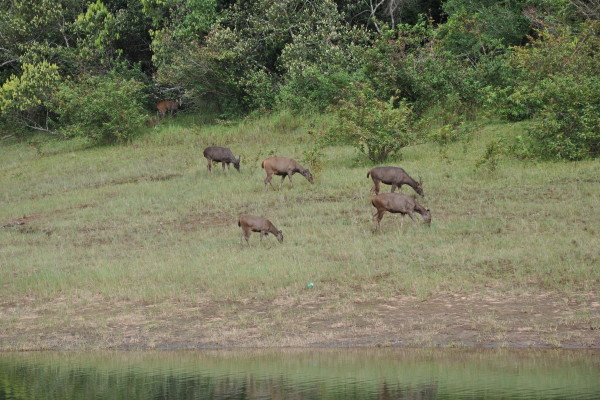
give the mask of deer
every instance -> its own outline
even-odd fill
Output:
[[[159,102],[156,106],[157,112],[161,119],[164,119],[168,112],[170,116],[173,116],[176,111],[180,108],[180,104],[176,101],[166,100],[167,101],[163,101]]]
[[[268,219],[260,216],[243,215],[239,217],[238,226],[242,228],[242,234],[240,239],[240,243],[243,247],[243,238],[249,246],[249,237],[251,232],[260,232],[260,240],[262,241],[263,236],[268,237],[269,232],[276,237],[279,243],[283,243],[283,235],[282,231],[277,229]]]
[[[393,193],[397,187],[401,190],[401,186],[405,184],[411,186],[417,193],[423,197],[425,197],[422,186],[422,179],[418,182],[409,176],[404,169],[397,167],[386,166],[388,167],[376,167],[367,172],[367,179],[370,175],[374,183],[373,188],[370,190],[376,194],[379,194],[380,186],[379,187],[380,182],[391,185],[391,192]]]
[[[408,214],[412,220],[415,226],[418,226],[415,220],[414,215],[415,212],[421,214],[424,222],[428,227],[431,223],[431,214],[429,209],[418,204],[415,199],[406,195],[399,193],[383,193],[375,196],[372,200],[372,204],[377,210],[373,216],[376,221],[377,230],[381,230],[380,223],[383,215],[386,211],[392,213],[400,213],[404,218],[404,215]]]
[[[279,188],[281,188],[286,177],[288,177],[291,185],[293,186],[292,178],[292,174],[299,173],[302,175],[312,184],[314,184],[313,176],[309,170],[304,168],[297,162],[294,159],[281,157],[272,157],[262,161],[261,166],[266,172],[267,176],[264,181],[265,185],[265,189],[268,189],[267,184],[270,184],[273,189],[275,190],[271,182],[273,174],[282,177]]]
[[[211,146],[204,149],[203,153],[204,157],[208,160],[208,171],[212,174],[212,162],[221,162],[222,164],[223,171],[225,171],[225,165],[229,170],[230,166],[230,163],[233,163],[235,169],[240,173],[240,165],[241,155],[237,158],[233,155],[232,151],[228,148],[216,146]]]

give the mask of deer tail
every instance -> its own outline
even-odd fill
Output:
[[[264,161],[262,161],[261,164],[261,168],[265,169],[264,168]]]
[[[370,176],[370,172],[372,171],[368,171],[367,174],[367,178],[371,177]]]
[[[241,227],[241,223],[239,219],[238,222],[238,226]]]

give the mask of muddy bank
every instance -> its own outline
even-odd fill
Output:
[[[172,303],[138,304],[134,302],[106,303],[88,300],[79,304],[59,299],[41,305],[32,300],[17,304],[6,303],[0,304],[0,350],[135,349],[186,349],[242,347],[362,347],[366,346],[433,347],[578,348],[600,348],[600,304],[595,294],[579,295],[577,299],[569,299],[550,294],[518,295],[489,294],[484,296],[441,295],[422,300],[412,297],[396,297],[383,299],[346,301],[320,296],[301,298],[277,298],[271,301],[252,300],[218,303],[209,301],[193,304]]]

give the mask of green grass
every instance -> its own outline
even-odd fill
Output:
[[[0,223],[4,225],[18,217],[33,216],[27,224],[0,228],[0,287],[3,302],[21,303],[27,299],[39,303],[60,299],[100,298],[109,301],[133,300],[150,304],[166,301],[236,301],[306,295],[308,282],[315,283],[311,293],[339,299],[373,299],[400,294],[426,297],[440,292],[473,293],[489,287],[499,291],[558,291],[570,296],[599,290],[600,208],[600,162],[594,161],[571,163],[535,163],[503,157],[495,170],[474,167],[493,138],[522,134],[522,124],[491,124],[476,133],[470,143],[449,145],[446,158],[440,157],[437,145],[426,143],[404,149],[403,159],[389,162],[423,178],[426,198],[417,200],[432,209],[432,227],[413,227],[408,217],[401,228],[399,216],[385,214],[380,233],[375,233],[369,192],[372,182],[365,176],[371,164],[359,161],[351,146],[326,147],[324,166],[311,186],[301,175],[295,175],[293,189],[287,180],[281,191],[265,191],[260,161],[273,154],[300,159],[313,140],[307,131],[321,131],[330,122],[326,117],[314,118],[280,114],[233,124],[208,124],[195,117],[168,119],[127,145],[85,149],[73,142],[48,142],[37,149],[17,141],[0,145]],[[251,247],[241,247],[237,216],[244,213],[267,216],[285,235],[283,246],[274,239],[260,244],[257,233],[250,236]],[[210,177],[201,151],[207,145],[225,145],[242,155],[241,173],[214,168]],[[414,194],[407,186],[403,193]]]

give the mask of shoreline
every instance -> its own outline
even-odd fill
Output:
[[[448,294],[422,299],[409,296],[347,302],[324,297],[284,298],[269,300],[250,300],[227,304],[208,301],[194,304],[138,304],[131,302],[104,304],[100,307],[81,309],[74,307],[69,311],[55,312],[41,306],[0,305],[0,319],[7,322],[0,333],[0,351],[25,351],[110,350],[137,351],[160,350],[164,351],[289,348],[452,348],[487,349],[568,349],[577,350],[600,349],[600,336],[597,324],[600,319],[600,305],[593,294],[568,300],[556,294],[510,295],[500,293],[481,296]]]

